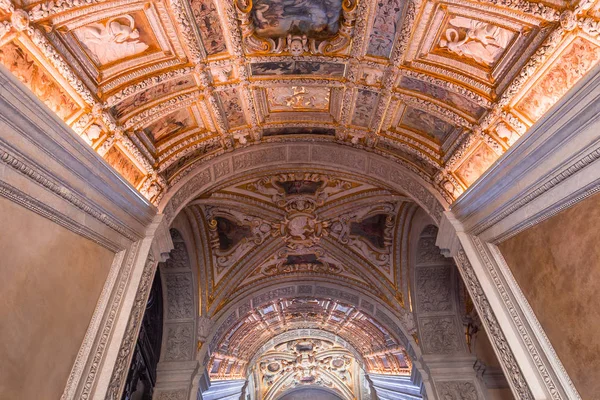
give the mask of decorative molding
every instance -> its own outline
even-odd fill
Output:
[[[456,257],[454,258],[467,288],[490,339],[491,342],[500,361],[505,374],[510,383],[514,393],[521,399],[526,400],[533,400],[534,398],[528,385],[501,328],[482,287],[464,250],[460,249]]]
[[[145,264],[130,315],[128,320],[127,327],[120,346],[106,395],[105,400],[119,400],[122,392],[131,359],[133,355],[133,350],[135,345],[146,306],[157,264],[152,255],[150,254]]]

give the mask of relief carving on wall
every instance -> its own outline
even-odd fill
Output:
[[[190,271],[185,273],[172,273],[166,274],[167,304],[167,319],[176,319],[189,318],[194,316],[194,310],[195,308],[194,301],[192,275]]]
[[[193,329],[191,324],[168,324],[166,331],[166,346],[164,360],[167,361],[184,361],[191,360],[193,356]]]
[[[455,317],[449,316],[445,317],[433,317],[423,318],[419,321],[420,331],[420,335],[423,345],[424,352],[431,354],[435,353],[440,354],[450,354],[462,351],[461,338],[459,335],[460,330],[455,321]]]
[[[479,395],[475,386],[472,382],[468,381],[441,381],[436,383],[437,388],[441,399],[446,400],[475,400],[479,399]]]
[[[451,270],[449,266],[436,266],[434,267],[417,267],[415,272],[416,276],[416,292],[419,312],[443,312],[452,311],[453,301],[452,303],[451,276]]]

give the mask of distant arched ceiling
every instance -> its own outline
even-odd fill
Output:
[[[151,201],[157,204],[174,182],[215,155],[247,146],[276,141],[331,141],[386,155],[422,177],[451,201],[473,182],[600,59],[599,31],[600,7],[592,0],[575,1],[551,0],[537,3],[527,1],[411,0],[284,1],[166,0],[121,2],[116,0],[59,1],[7,0],[0,2],[0,61]]]
[[[226,331],[214,336],[210,344],[211,352],[211,360],[209,370],[212,379],[225,379],[246,378],[248,368],[254,367],[269,350],[265,349],[265,343],[272,342],[274,337],[282,337],[286,333],[294,340],[309,338],[330,341],[343,348],[348,347],[358,352],[357,358],[350,350],[344,350],[359,362],[369,372],[385,372],[393,374],[410,375],[412,363],[404,346],[385,325],[351,304],[323,297],[301,296],[291,299],[275,300],[261,305],[238,317],[237,321]],[[278,343],[273,343],[270,347],[278,347]]]

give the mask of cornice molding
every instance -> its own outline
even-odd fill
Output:
[[[32,210],[55,221],[72,230],[89,238],[114,251],[125,248],[132,242],[143,237],[145,228],[151,222],[155,212],[154,207],[144,199],[86,144],[70,130],[19,82],[2,68],[0,68],[0,123],[2,127],[2,136],[0,140],[0,156],[4,193]]]
[[[600,67],[581,81],[524,136],[506,153],[474,184],[451,207],[454,216],[463,224],[465,232],[479,236],[487,242],[498,243],[547,218],[600,190],[600,141],[598,134],[600,119],[597,110],[600,103]]]

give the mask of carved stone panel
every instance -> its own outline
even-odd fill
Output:
[[[448,264],[448,266],[420,267],[416,268],[416,288],[417,306],[419,312],[445,312],[452,311],[451,268]]]
[[[160,400],[185,400],[187,396],[187,390],[185,389],[175,389],[177,390],[161,391],[159,393],[157,399]]]
[[[164,361],[182,361],[191,360],[193,356],[193,346],[194,342],[193,331],[193,323],[187,323],[185,324],[173,324],[167,325],[166,331],[165,352]]]
[[[420,329],[420,336],[422,341],[424,353],[431,354],[450,354],[462,351],[464,346],[461,345],[461,338],[459,335],[459,328],[453,316],[444,316],[442,317],[433,317],[423,318],[419,321]]]
[[[166,277],[167,301],[167,312],[166,319],[170,320],[174,319],[191,318],[194,316],[194,304],[192,273],[178,273],[176,274],[167,274]]]
[[[473,382],[467,381],[446,381],[444,382],[439,382],[435,385],[437,386],[440,399],[447,400],[476,400],[479,398],[477,390]]]
[[[443,263],[447,263],[447,261],[444,256],[443,257],[440,250],[435,244],[435,237],[424,237],[419,240],[417,258],[417,264]]]

